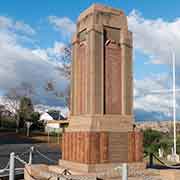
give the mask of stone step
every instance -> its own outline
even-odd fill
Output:
[[[51,166],[46,165],[38,164],[40,165],[36,165],[26,166],[24,176],[25,176],[24,179],[27,180],[32,180],[35,178],[33,177],[43,180],[48,180],[51,176],[51,180],[57,180],[57,176],[63,173],[64,169],[62,166],[56,165],[49,165]],[[146,178],[154,180],[164,180],[166,179],[162,179],[162,175],[160,178],[159,173],[160,172],[153,170],[145,170],[143,171],[139,171],[139,174],[135,177],[129,177],[128,180],[143,180]],[[78,180],[78,179],[95,180],[98,175],[98,172],[97,174],[93,173],[77,172],[77,171],[75,172],[71,171],[72,175],[70,175],[71,177]],[[111,176],[107,177],[108,178],[102,177],[103,180],[121,180],[121,178],[117,173],[115,174],[111,174]],[[141,172],[143,175],[142,177],[140,174]],[[172,179],[168,179],[166,180],[170,180]]]

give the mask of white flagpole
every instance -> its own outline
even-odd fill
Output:
[[[175,75],[176,77],[175,62],[175,54],[173,50],[172,51],[172,56],[173,70],[173,116],[174,130],[174,150],[173,148],[174,152],[174,155],[176,155],[176,151],[177,153],[176,148],[176,79]]]

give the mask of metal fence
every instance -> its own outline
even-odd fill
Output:
[[[122,180],[128,180],[128,176],[131,177],[139,177],[144,180],[163,180],[158,176],[152,176],[146,173],[146,172],[135,167],[129,166],[129,168],[127,163],[123,163],[122,165],[108,170],[108,171],[97,173],[97,175],[95,176],[87,176],[89,175],[84,176],[74,175],[66,169],[60,174],[47,172],[43,172],[43,176],[48,178],[46,179],[51,180],[88,180],[103,179],[106,177],[112,177],[112,174],[116,173],[117,176]],[[36,154],[49,161],[52,163],[56,163],[55,161],[51,159],[41,152],[36,147],[32,147],[22,154],[28,153],[29,158],[28,159],[28,163],[24,160],[18,155],[13,152],[10,154],[10,158],[8,163],[7,164],[4,169],[0,169],[0,173],[7,172],[8,172],[9,176],[9,180],[14,180],[15,178],[15,172],[19,170],[19,171],[23,171],[24,168],[16,168],[15,165],[15,160],[16,160],[24,165],[24,167],[27,165],[31,165],[33,161],[33,156]],[[32,179],[37,180],[39,179],[35,177],[34,177],[29,173],[27,169],[26,170],[26,171]]]
[[[15,165],[15,160],[19,161],[21,163],[25,166],[26,165],[31,165],[32,163],[33,158],[33,154],[37,153],[38,154],[45,159],[49,161],[54,163],[54,160],[51,159],[37,149],[37,148],[32,147],[27,151],[25,152],[29,154],[29,158],[28,162],[27,162],[21,158],[20,157],[20,156],[15,154],[14,152],[10,153],[10,156],[9,161],[4,169],[0,169],[0,173],[7,172],[9,172],[9,180],[14,180],[15,178],[15,172],[18,170],[23,170],[23,168],[16,168]],[[58,180],[92,180],[93,178],[97,179],[97,177],[87,176],[82,176],[72,175],[69,171],[65,169],[61,174],[49,173],[44,174],[44,176],[48,177],[49,180],[53,179]],[[128,167],[126,163],[125,163],[121,165],[123,166],[116,167],[116,168],[112,170],[117,170],[115,171],[119,172],[119,175],[122,176],[122,180],[128,180]],[[107,175],[112,172],[110,171],[106,172],[103,172],[99,174],[99,178],[104,177],[102,176],[107,176]],[[26,170],[30,177],[32,175]],[[37,180],[37,178],[33,177],[30,178]]]

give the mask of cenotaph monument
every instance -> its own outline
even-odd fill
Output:
[[[71,113],[69,126],[63,135],[62,148],[62,158],[59,162],[60,166],[67,168],[74,171],[79,170],[85,172],[97,172],[101,169],[107,169],[113,165],[121,164],[125,162],[132,163],[142,162],[143,157],[142,136],[141,132],[137,131],[133,128],[134,121],[133,114],[133,83],[132,60],[132,34],[128,29],[127,18],[123,11],[102,5],[94,4],[83,12],[78,19],[77,26],[72,42],[72,69],[71,92]]]
[[[71,112],[69,125],[62,137],[62,157],[59,161],[59,165],[47,165],[43,164],[37,165],[27,165],[24,172],[25,180],[29,180],[33,177],[44,177],[49,180],[53,173],[60,174],[66,169],[72,173],[72,175],[77,174],[99,178],[102,173],[107,172],[120,166],[124,163],[128,163],[128,166],[136,166],[136,168],[144,168],[143,156],[142,133],[138,131],[134,128],[133,107],[133,83],[132,60],[132,34],[128,29],[127,18],[123,11],[102,5],[94,4],[82,13],[78,19],[76,31],[73,38],[72,45],[73,58],[72,63],[71,98]],[[105,175],[106,180],[118,178],[112,174],[110,178]]]

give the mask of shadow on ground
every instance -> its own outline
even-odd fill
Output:
[[[36,139],[31,138],[24,135],[22,135],[15,133],[4,133],[0,135],[0,145],[9,144],[32,144],[43,143],[44,141]]]

